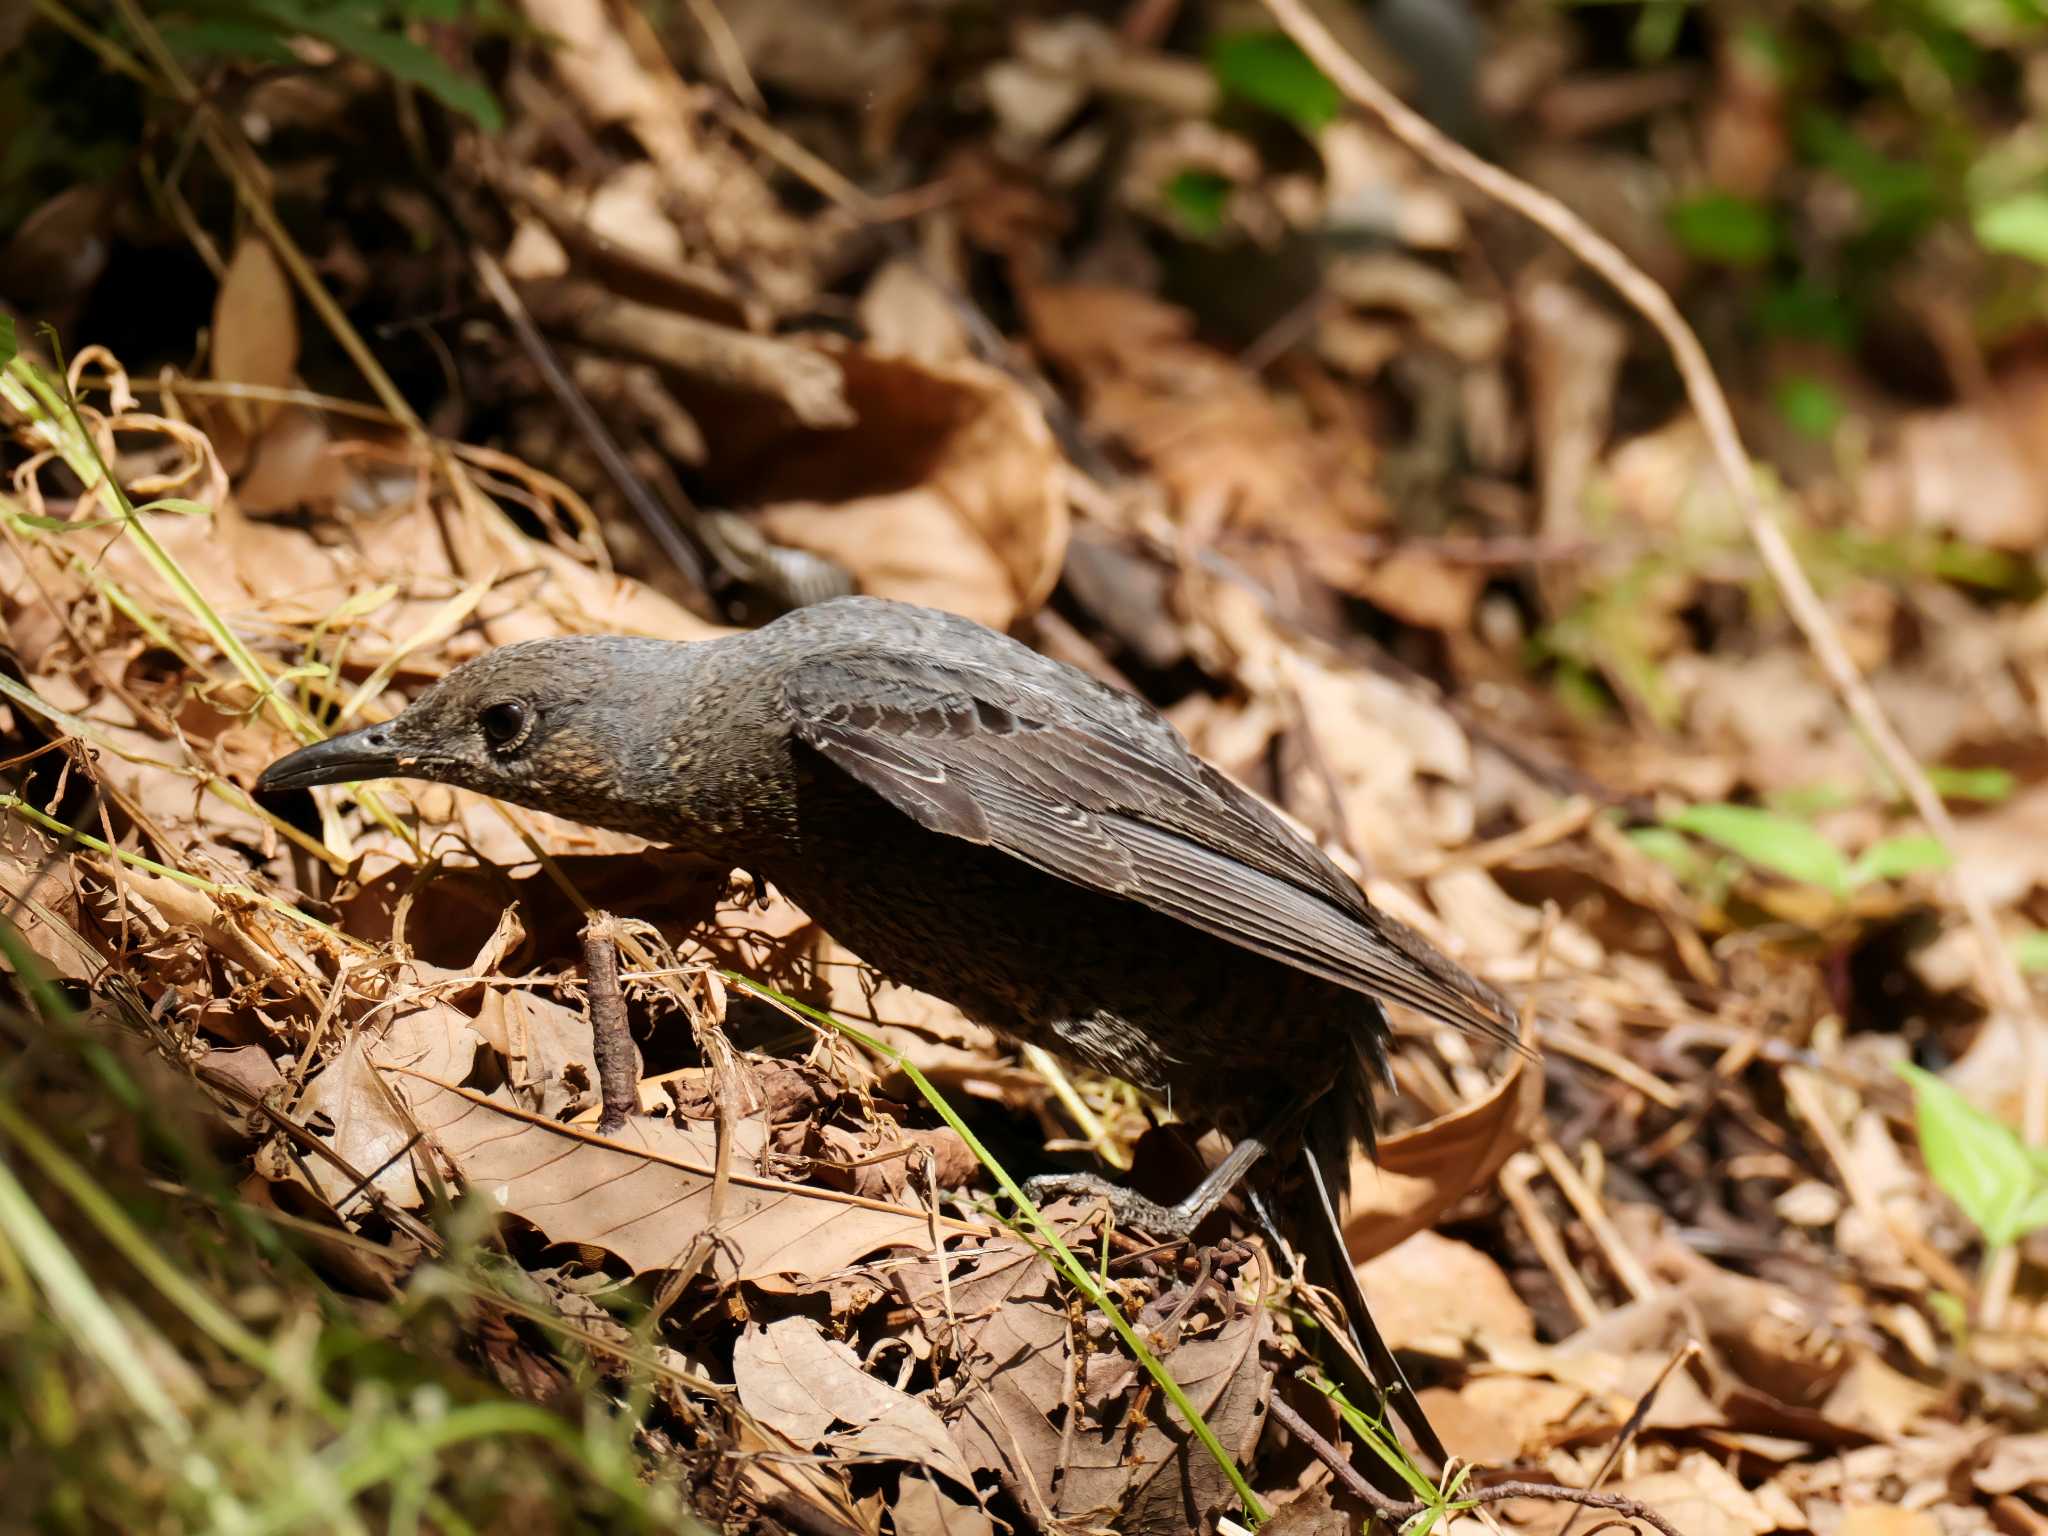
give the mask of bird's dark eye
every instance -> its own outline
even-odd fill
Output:
[[[528,706],[518,701],[504,701],[487,706],[480,713],[479,722],[486,737],[494,747],[502,749],[516,744],[526,732],[530,718]]]

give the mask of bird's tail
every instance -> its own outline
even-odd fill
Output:
[[[1338,1349],[1331,1366],[1354,1405],[1369,1413],[1390,1409],[1407,1426],[1416,1446],[1440,1468],[1448,1461],[1444,1446],[1424,1413],[1409,1382],[1373,1320],[1344,1236],[1342,1213],[1355,1151],[1373,1152],[1375,1144],[1373,1109],[1375,1087],[1390,1084],[1386,1022],[1375,1002],[1372,1017],[1356,1034],[1340,1080],[1312,1107],[1301,1145],[1307,1180],[1299,1227],[1314,1278],[1337,1296],[1351,1335],[1351,1350]],[[1364,1379],[1357,1379],[1356,1360],[1364,1363]]]

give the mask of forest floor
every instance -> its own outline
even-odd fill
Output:
[[[667,14],[596,0],[525,0],[465,17],[436,4],[82,9],[52,0],[0,26],[0,309],[0,942],[13,989],[0,1009],[0,1529],[133,1532],[747,1530],[889,1534],[1355,1528],[1369,1512],[1341,1446],[1368,1429],[1318,1385],[1314,1294],[1236,1209],[1183,1246],[1140,1242],[1079,1201],[1021,1222],[998,1184],[1054,1167],[1121,1171],[1170,1199],[1212,1144],[1126,1085],[1061,1066],[867,970],[772,887],[640,841],[413,781],[255,797],[257,774],[290,748],[388,715],[461,660],[516,639],[607,630],[698,640],[847,589],[952,608],[1154,700],[1191,741],[1522,1010],[1529,1057],[1403,1019],[1379,1161],[1354,1166],[1346,1234],[1375,1310],[1458,1466],[1401,1464],[1423,1520],[1590,1534],[1618,1514],[1553,1496],[1592,1489],[1684,1536],[2048,1536],[2048,1017],[2048,549],[2048,25],[2031,6],[1329,6],[1154,0],[1086,7],[696,0]],[[617,919],[644,1112],[602,1135],[580,933],[592,911]],[[1569,209],[1562,244],[1498,202],[1453,139]],[[1373,78],[1395,82],[1450,138],[1375,107]]]

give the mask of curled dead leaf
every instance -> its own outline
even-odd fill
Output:
[[[292,288],[267,241],[251,235],[237,245],[215,302],[212,366],[213,377],[220,382],[272,389],[288,388],[294,380],[299,354],[299,333]],[[253,439],[283,406],[277,400],[230,400],[227,415]]]
[[[1486,1096],[1462,1108],[1380,1142],[1376,1162],[1361,1156],[1354,1161],[1345,1225],[1346,1244],[1355,1262],[1368,1260],[1432,1224],[1457,1201],[1490,1181],[1510,1155],[1525,1144],[1542,1111],[1543,1076],[1539,1066],[1528,1057],[1515,1055],[1502,1079]]]
[[[742,1403],[753,1416],[801,1445],[863,1456],[903,1460],[943,1474],[971,1491],[974,1476],[936,1412],[928,1404],[869,1375],[848,1346],[826,1338],[808,1317],[791,1316],[745,1332],[734,1346],[733,1373]]]
[[[758,481],[759,523],[772,539],[830,559],[854,574],[865,592],[950,609],[1002,630],[1041,605],[1058,579],[1069,529],[1063,463],[1040,409],[1015,382],[972,361],[921,362],[848,348],[838,355],[859,425],[847,433],[816,433],[775,445],[780,451]]]

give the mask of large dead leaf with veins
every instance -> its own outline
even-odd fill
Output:
[[[929,1341],[964,1361],[959,1377],[938,1393],[952,1404],[951,1431],[970,1463],[995,1466],[1025,1507],[1041,1519],[1088,1521],[1127,1534],[1203,1530],[1233,1497],[1223,1472],[1159,1396],[1146,1373],[1125,1355],[1101,1318],[1070,1309],[1066,1290],[1044,1258],[1017,1237],[1004,1237],[902,1268],[896,1278]],[[1273,1334],[1264,1267],[1256,1260],[1231,1277],[1213,1277],[1193,1290],[1177,1284],[1153,1300],[1133,1322],[1152,1338],[1155,1351],[1233,1457],[1247,1457],[1262,1426],[1270,1376],[1259,1361],[1260,1346]]]
[[[1678,1468],[1617,1482],[1615,1489],[1656,1509],[1688,1536],[1759,1536],[1786,1524],[1780,1511],[1768,1507],[1763,1499],[1743,1487],[1719,1461],[1696,1452],[1685,1457]],[[1794,1519],[1804,1524],[1794,1505]]]
[[[344,1216],[361,1215],[369,1203],[359,1180],[401,1207],[422,1206],[434,1184],[430,1176],[422,1186],[418,1125],[390,1079],[392,1070],[417,1071],[454,1082],[468,1075],[479,1041],[466,1016],[446,1005],[431,1005],[400,1014],[381,1035],[372,1027],[352,1031],[325,1067],[310,1081],[298,1105],[299,1118],[326,1139],[347,1167],[316,1158],[303,1164],[320,1194]]]
[[[708,1123],[637,1117],[608,1139],[520,1108],[504,1084],[486,1091],[462,1085],[460,1072],[436,1071],[431,1056],[414,1061],[372,1046],[376,1088],[403,1100],[406,1118],[448,1175],[504,1212],[532,1224],[553,1242],[586,1244],[614,1254],[638,1275],[701,1262],[714,1280],[770,1281],[786,1275],[813,1280],[890,1247],[929,1248],[934,1219],[922,1211],[764,1177],[765,1131],[759,1119],[741,1119],[733,1128],[727,1178],[718,1181],[718,1132]],[[369,1091],[349,1078],[350,1104]],[[941,1219],[940,1233],[976,1230]]]
[[[846,1344],[826,1338],[808,1317],[794,1316],[745,1331],[734,1347],[733,1374],[742,1403],[756,1419],[805,1446],[861,1456],[903,1460],[942,1473],[967,1490],[973,1489],[973,1474],[938,1415],[927,1404],[869,1375]]]
[[[593,1032],[587,1013],[520,987],[491,987],[483,993],[474,1027],[505,1062],[507,1084],[519,1104],[551,1120],[562,1120],[598,1101]]]

